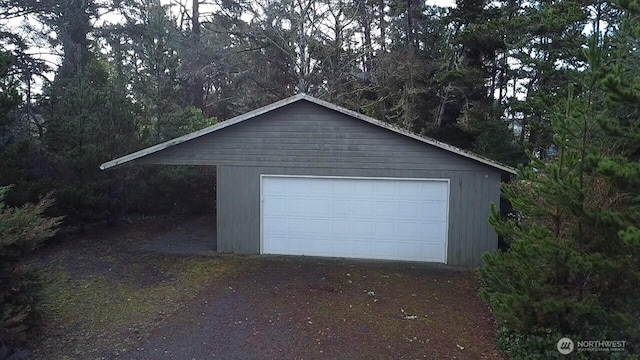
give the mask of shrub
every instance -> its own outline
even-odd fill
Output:
[[[38,298],[38,281],[36,276],[28,267],[21,263],[24,255],[34,250],[46,239],[54,235],[62,219],[43,216],[45,211],[53,202],[51,195],[47,195],[36,204],[27,204],[21,207],[13,208],[6,206],[5,198],[10,186],[0,187],[0,348],[11,348],[24,344],[30,331],[35,327],[37,318],[35,308]]]

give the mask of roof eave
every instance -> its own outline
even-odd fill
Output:
[[[482,163],[486,165],[514,175],[517,173],[516,169],[481,156],[432,139],[429,139],[408,131],[391,125],[370,117],[311,96],[302,93],[290,97],[211,126],[162,143],[138,151],[101,164],[99,169],[104,170],[124,164],[154,153],[199,137],[239,123],[252,118],[277,109],[300,100],[305,100],[310,102],[355,118],[439,148]]]
[[[263,114],[300,100],[306,96],[305,94],[298,94],[279,101],[222,122],[162,143],[149,147],[104,163],[100,165],[100,169],[104,170],[121,165],[162,150],[219,130],[236,124],[246,120]]]
[[[445,143],[435,140],[423,137],[403,129],[359,113],[316,98],[302,94],[304,99],[313,103],[320,105],[347,115],[400,134],[431,145],[477,161],[489,166],[496,168],[508,173],[516,175],[518,171],[514,168],[500,163],[471,152],[466,151]]]

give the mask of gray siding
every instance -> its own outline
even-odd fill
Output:
[[[480,254],[497,248],[497,236],[488,223],[489,207],[490,201],[499,204],[499,194],[500,174],[486,171],[389,170],[365,169],[277,167],[218,166],[217,186],[219,190],[217,199],[218,219],[218,251],[258,254],[260,250],[260,174],[337,176],[380,177],[425,178],[450,179],[450,192],[448,242],[448,264],[475,266],[480,265]]]
[[[249,120],[135,160],[136,163],[144,163],[178,165],[211,165],[272,166],[276,167],[291,166],[326,168],[394,169],[401,170],[411,169],[464,170],[487,171],[488,166],[365,122],[306,101],[300,101]]]
[[[500,171],[484,164],[446,151],[306,101],[299,101],[249,120],[135,160],[136,163],[191,165],[217,165],[218,251],[256,254],[260,252],[260,174],[377,177],[428,178],[450,179],[448,263],[467,266],[479,265],[481,252],[497,248],[497,236],[487,222],[490,201],[499,204]]]

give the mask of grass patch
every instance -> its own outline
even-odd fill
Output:
[[[83,358],[88,355],[105,355],[96,353],[107,347],[115,353],[123,351],[156,324],[177,310],[209,285],[223,276],[232,273],[240,267],[239,257],[206,258],[151,255],[143,255],[121,258],[106,255],[100,259],[108,267],[104,269],[92,269],[81,266],[74,276],[68,269],[69,260],[64,258],[51,263],[43,269],[44,288],[41,306],[46,328],[64,334],[72,347],[67,347],[52,339],[46,339],[36,347],[34,354],[36,358]]]

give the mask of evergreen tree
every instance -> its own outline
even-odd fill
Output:
[[[22,257],[39,246],[41,242],[55,234],[62,218],[49,218],[44,216],[44,212],[52,203],[52,196],[46,196],[36,204],[28,204],[18,208],[11,208],[6,205],[5,197],[10,188],[9,186],[0,187],[0,352],[10,357],[11,349],[24,345],[28,334],[37,325],[35,306],[38,300],[38,280],[32,271],[21,263]]]
[[[0,186],[16,184],[14,190],[8,194],[5,200],[11,206],[21,205],[27,202],[32,202],[38,199],[39,194],[44,193],[51,190],[46,185],[46,180],[40,175],[46,169],[39,169],[38,162],[41,158],[36,150],[35,142],[31,137],[28,120],[30,115],[29,110],[29,104],[23,101],[23,93],[20,89],[20,66],[26,64],[21,62],[15,56],[7,52],[0,52],[0,170]]]
[[[519,159],[519,147],[515,146],[513,133],[504,118],[504,110],[501,98],[495,99],[500,86],[499,65],[504,59],[507,45],[502,26],[504,14],[502,9],[488,1],[468,0],[460,0],[448,16],[448,21],[455,30],[452,39],[452,49],[447,63],[437,75],[440,86],[436,122],[440,127],[433,130],[434,136],[445,142],[454,144],[512,165],[517,164]],[[459,142],[460,137],[465,142]]]
[[[45,143],[49,158],[56,170],[53,187],[57,189],[60,211],[69,217],[71,222],[80,224],[112,218],[122,199],[117,200],[106,191],[116,185],[111,183],[117,181],[113,175],[99,171],[99,165],[103,162],[126,153],[132,150],[138,133],[135,111],[123,88],[115,83],[110,75],[108,63],[100,59],[90,60],[75,76],[57,78],[46,93],[47,98],[41,105],[44,113],[46,130]]]
[[[9,52],[0,51],[0,146],[4,146],[6,143],[10,142],[11,132],[10,126],[15,122],[15,114],[13,113],[22,102],[22,97],[18,91],[18,84],[15,78],[10,73],[12,66],[12,57]]]
[[[490,301],[496,317],[502,326],[500,346],[515,359],[544,358],[562,335],[579,340],[624,340],[628,342],[625,355],[639,351],[640,327],[637,321],[640,317],[640,240],[638,203],[640,182],[638,115],[640,94],[637,72],[640,59],[637,54],[638,18],[633,2],[621,2],[629,10],[615,39],[599,40],[600,34],[595,34],[585,54],[590,66],[569,88],[567,99],[556,105],[551,113],[554,151],[543,155],[551,157],[546,161],[538,154],[532,154],[530,164],[521,168],[517,180],[503,188],[503,194],[512,204],[517,213],[517,217],[503,218],[494,211],[490,221],[498,233],[506,239],[510,246],[506,252],[496,251],[485,255],[481,273],[483,284],[482,295]],[[580,353],[576,355],[592,358],[603,354]]]

